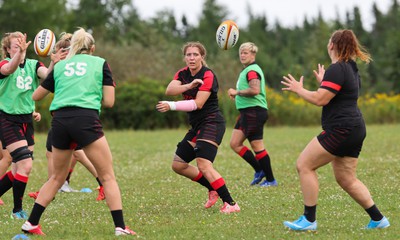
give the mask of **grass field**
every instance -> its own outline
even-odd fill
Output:
[[[286,127],[265,129],[265,143],[271,156],[273,169],[280,186],[273,188],[249,187],[253,173],[252,169],[229,148],[231,129],[228,129],[214,165],[225,179],[233,197],[239,204],[242,211],[236,214],[226,215],[219,213],[220,201],[212,209],[204,209],[203,205],[207,197],[207,191],[199,185],[174,173],[170,167],[176,144],[184,134],[186,130],[138,131],[105,131],[113,153],[116,175],[122,192],[126,224],[139,234],[134,238],[145,239],[387,239],[399,239],[400,193],[399,187],[400,173],[400,153],[398,146],[400,139],[400,125],[367,126],[368,133],[358,166],[358,177],[367,185],[379,208],[390,219],[391,227],[383,230],[365,230],[361,228],[368,223],[369,218],[363,209],[359,206],[336,184],[330,165],[319,170],[320,192],[317,212],[318,232],[295,232],[286,230],[281,222],[285,220],[295,220],[303,212],[302,199],[295,164],[298,155],[311,138],[319,133],[319,127],[297,128]],[[114,239],[112,220],[105,202],[96,202],[97,191],[91,193],[62,193],[57,195],[44,214],[41,221],[42,229],[47,235],[44,239]],[[26,192],[38,190],[47,177],[47,162],[45,158],[45,134],[37,134],[34,165]],[[11,220],[9,215],[12,208],[12,195],[11,190],[2,197],[6,204],[0,207],[0,239],[10,239],[20,231],[23,220]],[[94,189],[97,185],[96,180],[78,163],[71,179],[71,186],[76,189],[87,187]],[[30,213],[34,201],[26,195],[23,207]],[[37,240],[42,237],[30,237]]]

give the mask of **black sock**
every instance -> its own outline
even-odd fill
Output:
[[[210,184],[212,185],[214,190],[216,191],[223,202],[227,202],[228,204],[233,205],[235,204],[235,202],[232,198],[226,186],[225,182],[223,178],[219,178],[212,183]]]
[[[373,221],[378,221],[382,220],[383,216],[375,204],[373,206],[367,209],[364,210],[369,214],[369,215]]]
[[[210,183],[209,182],[203,175],[200,171],[198,175],[196,178],[192,179],[192,181],[198,182],[200,184],[205,187],[210,191],[213,191],[214,190]]]
[[[70,169],[68,174],[66,178],[66,180],[68,183],[69,185],[70,181],[70,178],[73,171],[73,169]]]
[[[35,202],[35,203],[32,210],[30,215],[28,219],[29,222],[33,225],[38,225],[41,217],[46,208],[39,204]]]
[[[267,151],[265,150],[263,150],[259,152],[256,152],[256,159],[258,159],[259,164],[264,172],[266,176],[267,181],[270,182],[274,181],[275,179],[272,170],[270,158]]]
[[[12,188],[13,184],[14,178],[11,172],[11,170],[4,175],[2,177],[0,180],[0,197],[5,193],[11,188]]]
[[[22,202],[26,187],[28,179],[28,178],[29,177],[20,175],[17,173],[15,176],[15,177],[12,187],[13,185],[13,190],[14,206],[13,211],[14,213],[22,210]]]
[[[306,218],[309,222],[314,222],[316,219],[316,205],[312,206],[308,206],[304,205],[304,214]]]
[[[96,181],[98,182],[99,186],[102,186],[102,184],[97,176]]]
[[[255,157],[253,153],[245,146],[244,146],[238,154],[250,165],[251,165],[253,169],[257,172],[261,171],[262,169]]]
[[[117,210],[111,211],[111,213],[114,223],[115,227],[119,227],[123,229],[125,229],[125,224],[124,222],[122,208],[121,210]]]

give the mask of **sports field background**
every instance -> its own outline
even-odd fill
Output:
[[[319,170],[320,193],[317,211],[318,232],[295,232],[286,230],[282,224],[283,220],[296,220],[303,211],[302,198],[295,166],[296,158],[310,139],[319,133],[320,127],[277,127],[265,129],[265,143],[271,156],[273,169],[280,186],[272,188],[249,187],[253,173],[251,168],[228,147],[232,128],[228,128],[216,159],[215,166],[225,179],[233,197],[239,204],[242,211],[236,214],[226,215],[219,213],[220,201],[211,209],[204,209],[203,205],[207,197],[207,191],[199,185],[174,173],[170,166],[176,144],[184,135],[186,129],[153,131],[105,131],[113,153],[116,174],[122,192],[126,224],[139,234],[134,238],[143,239],[398,239],[400,208],[399,194],[400,166],[400,153],[398,146],[400,139],[400,125],[367,125],[368,133],[358,166],[358,176],[369,188],[378,206],[391,222],[391,227],[383,230],[365,230],[361,228],[369,222],[368,216],[336,183],[329,165]],[[41,221],[42,229],[47,235],[44,239],[114,239],[112,220],[105,202],[95,202],[97,181],[78,163],[71,179],[71,186],[78,190],[87,187],[94,189],[93,193],[62,193],[57,195],[44,214]],[[26,192],[38,190],[47,177],[47,162],[45,158],[45,134],[36,134],[35,161]],[[10,220],[10,213],[12,206],[12,192],[7,192],[2,198],[7,205],[0,207],[0,239],[9,239],[19,233],[23,220]],[[26,195],[23,206],[29,213],[33,205],[33,200]],[[42,239],[42,237],[31,237],[31,239]]]

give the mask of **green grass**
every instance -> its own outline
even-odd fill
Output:
[[[303,212],[302,199],[295,164],[298,155],[311,138],[319,133],[319,127],[297,128],[286,127],[265,129],[265,143],[270,154],[275,175],[280,187],[266,189],[249,186],[253,173],[252,169],[229,148],[231,129],[227,131],[215,163],[216,169],[222,174],[233,197],[241,207],[242,211],[238,214],[224,215],[219,213],[220,202],[210,210],[202,208],[208,194],[205,189],[189,180],[174,173],[170,167],[176,144],[183,136],[186,130],[140,131],[105,131],[113,153],[115,170],[122,193],[126,223],[137,232],[139,239],[379,239],[398,239],[399,233],[398,219],[400,210],[399,193],[400,170],[398,144],[400,140],[400,125],[367,126],[368,134],[358,165],[358,177],[367,185],[379,208],[391,221],[392,226],[388,229],[367,231],[361,228],[369,222],[367,214],[336,184],[330,166],[326,166],[318,171],[320,183],[320,194],[317,212],[318,232],[295,232],[286,230],[282,224],[283,220],[294,220]],[[46,239],[114,239],[112,220],[105,202],[96,202],[97,191],[91,193],[59,193],[41,218],[42,228],[47,235]],[[37,134],[34,165],[26,192],[38,190],[47,177],[47,162],[45,158],[45,134]],[[12,207],[12,196],[11,191],[1,197],[7,204],[0,207],[0,239],[10,239],[19,232],[23,221],[10,219],[9,215]],[[71,179],[71,186],[77,189],[88,187],[94,189],[98,184],[88,172],[78,163]],[[24,202],[25,209],[29,212],[33,205],[33,200],[26,196]],[[30,237],[35,240],[41,237]]]

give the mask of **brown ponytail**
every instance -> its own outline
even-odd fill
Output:
[[[331,37],[331,41],[334,45],[335,50],[336,49],[339,61],[345,61],[354,60],[354,61],[358,58],[364,62],[369,63],[372,59],[370,55],[362,45],[358,42],[357,38],[353,32],[354,31],[347,29],[342,30],[338,30],[333,33]]]

